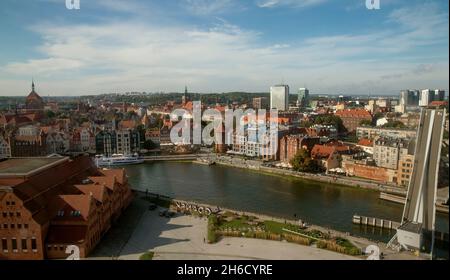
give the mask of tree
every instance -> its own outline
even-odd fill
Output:
[[[389,122],[383,125],[382,127],[387,128],[404,128],[406,127],[403,122],[399,121],[389,121]]]
[[[323,169],[321,167],[316,160],[312,159],[309,154],[307,150],[303,149],[300,149],[296,154],[292,160],[290,162],[294,170],[302,172],[319,172]]]
[[[331,125],[337,128],[339,132],[340,131],[344,131],[344,126],[341,118],[338,116],[330,114],[324,114],[326,115],[321,115],[317,116],[314,120],[314,124],[327,125]]]
[[[51,119],[55,117],[56,115],[53,111],[49,110],[48,110],[44,112],[46,113],[45,114],[46,118]]]
[[[372,121],[370,120],[361,120],[360,123],[361,126],[372,126]]]

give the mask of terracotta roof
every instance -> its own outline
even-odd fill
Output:
[[[14,194],[20,199],[24,201],[24,207],[28,209],[32,214],[35,221],[40,224],[45,224],[52,218],[57,210],[50,203],[59,195],[76,194],[80,191],[76,189],[72,185],[80,182],[88,176],[98,174],[94,165],[89,157],[80,157],[49,168],[25,180],[17,180],[18,185],[10,185],[13,189]],[[1,179],[0,184],[4,184]]]
[[[75,185],[76,188],[80,190],[83,194],[88,195],[92,194],[94,198],[98,201],[103,203],[104,201],[106,191],[106,187],[102,185],[88,184],[84,185]]]
[[[60,195],[59,198],[67,204],[61,209],[59,210],[63,210],[67,213],[69,213],[69,211],[80,211],[81,216],[84,220],[88,220],[92,204],[92,200],[93,198],[94,197],[89,194],[78,194],[74,195]]]
[[[446,101],[433,101],[428,105],[431,106],[439,107],[442,106],[448,106],[448,102]]]
[[[136,127],[136,122],[133,120],[123,120],[119,123],[119,127],[122,128],[128,129],[132,129]]]
[[[344,110],[338,110],[336,113],[336,115],[340,117],[351,118],[364,118],[362,117],[368,118],[372,118],[372,115],[367,110],[363,109],[346,109]]]
[[[363,139],[360,139],[357,145],[369,147],[372,147],[373,145],[373,141],[370,141],[372,140],[365,138],[361,138]]]
[[[328,146],[317,144],[316,144],[311,151],[311,157],[314,158],[327,158],[336,151],[336,148],[333,146]]]

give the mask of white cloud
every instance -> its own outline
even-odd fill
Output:
[[[259,0],[257,1],[257,5],[261,8],[271,8],[281,6],[290,6],[298,8],[302,8],[321,4],[328,1],[329,0]]]
[[[23,85],[27,87],[29,77],[34,76],[38,80],[44,95],[48,92],[55,95],[131,91],[181,91],[186,83],[192,91],[208,92],[240,90],[253,91],[266,91],[269,86],[284,79],[293,89],[306,83],[314,92],[331,93],[362,93],[375,92],[394,93],[401,88],[416,87],[448,87],[448,56],[439,53],[432,61],[429,57],[415,56],[411,59],[405,58],[405,54],[419,46],[427,46],[449,37],[432,30],[448,29],[448,24],[443,24],[444,12],[434,11],[414,20],[422,22],[418,25],[409,15],[416,15],[424,6],[394,11],[390,17],[390,24],[401,25],[402,31],[381,30],[365,34],[346,34],[308,38],[304,40],[286,42],[268,41],[261,45],[261,34],[251,30],[246,30],[221,19],[207,29],[190,25],[174,24],[170,27],[151,24],[144,20],[117,21],[93,25],[35,25],[32,30],[42,37],[43,42],[38,48],[43,58],[14,62],[4,65],[0,71],[0,87],[9,89],[14,94],[24,94]],[[5,77],[24,78],[23,84],[15,83]]]
[[[202,15],[221,14],[228,11],[229,9],[237,7],[237,2],[233,0],[183,0],[184,6],[187,10],[193,14],[198,15]]]

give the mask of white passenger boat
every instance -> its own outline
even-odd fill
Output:
[[[97,166],[117,166],[124,165],[139,164],[144,162],[144,159],[139,157],[137,154],[132,155],[114,154],[112,156],[108,157],[101,155],[96,155],[95,160]]]

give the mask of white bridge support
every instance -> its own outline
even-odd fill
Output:
[[[426,251],[431,253],[434,246],[435,216],[436,210],[436,196],[441,149],[446,113],[445,109],[422,109],[418,130],[416,143],[414,165],[412,174],[408,190],[400,227],[397,230],[397,239],[399,244],[404,248]]]

